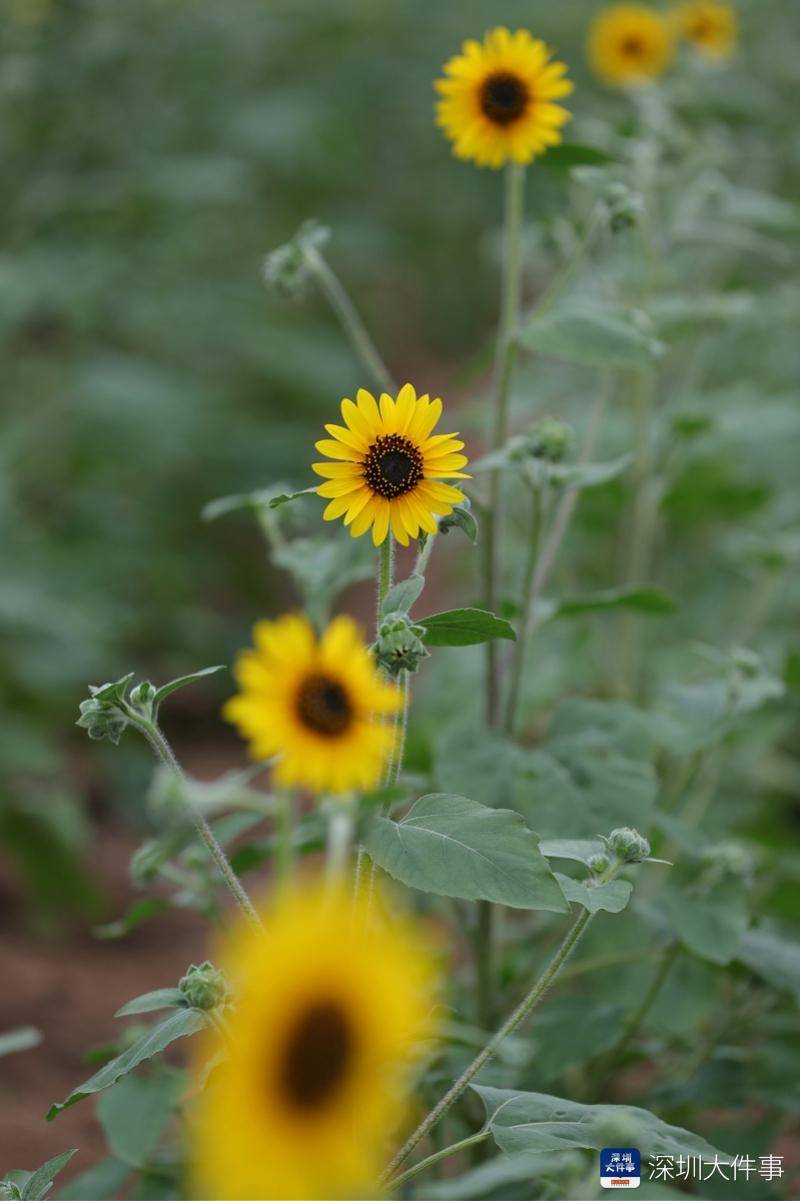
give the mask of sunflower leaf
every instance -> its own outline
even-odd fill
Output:
[[[40,1201],[49,1190],[55,1177],[77,1152],[77,1147],[57,1155],[49,1160],[30,1175],[20,1190],[21,1201]]]
[[[512,640],[516,640],[516,634],[509,622],[488,611],[477,608],[462,608],[443,612],[418,619],[418,624],[424,627],[426,632],[424,639],[427,646],[464,646],[477,644],[500,638]]]
[[[529,319],[520,329],[519,338],[522,344],[529,349],[567,361],[592,367],[614,367],[643,370],[650,367],[663,352],[663,344],[637,322],[635,314],[621,309],[616,311],[581,303],[548,310]]]
[[[177,678],[158,688],[153,699],[153,704],[157,707],[165,698],[181,688],[211,674],[224,670],[225,665],[216,665],[201,669]]]
[[[102,1066],[95,1074],[71,1092],[64,1102],[52,1105],[46,1116],[50,1120],[85,1097],[109,1087],[141,1063],[159,1053],[175,1040],[196,1033],[208,1023],[207,1015],[197,1008],[177,1009],[167,1017],[153,1026],[139,1039],[121,1054]]]
[[[631,609],[649,616],[663,616],[675,613],[677,604],[669,594],[658,588],[616,588],[587,594],[583,596],[568,597],[553,601],[545,599],[537,606],[537,616],[541,622],[584,615],[588,613],[622,609]]]
[[[555,877],[567,899],[581,905],[591,913],[596,913],[601,910],[612,913],[618,913],[627,906],[633,887],[629,881],[617,880],[594,884],[588,881],[581,881],[557,872]]]
[[[382,610],[383,615],[395,612],[407,613],[424,589],[425,583],[425,577],[413,572],[409,577],[399,582],[389,589],[383,603]]]
[[[548,153],[539,160],[544,166],[556,171],[566,171],[579,166],[603,166],[617,161],[613,156],[597,148],[588,145],[575,143],[562,143],[548,149]]]
[[[187,1002],[185,995],[177,988],[162,988],[139,995],[124,1004],[115,1013],[116,1017],[138,1014],[165,1008],[186,1008]]]
[[[371,857],[386,872],[408,886],[439,895],[459,897],[468,900],[487,900],[519,908],[565,912],[568,908],[553,874],[538,848],[538,839],[518,814],[506,809],[494,809],[462,796],[442,793],[423,796],[398,822],[386,816],[374,817],[365,830],[364,844]]]

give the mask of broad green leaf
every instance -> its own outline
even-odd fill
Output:
[[[30,1175],[21,1190],[21,1201],[40,1201],[49,1190],[55,1177],[77,1152],[77,1147],[57,1155],[49,1160]]]
[[[547,839],[540,842],[539,849],[546,858],[568,859],[588,864],[590,858],[595,855],[604,851],[604,844],[599,840],[577,840]]]
[[[679,1127],[669,1125],[648,1110],[628,1105],[588,1105],[540,1093],[515,1091],[472,1085],[486,1106],[487,1121],[497,1145],[506,1153],[551,1152],[578,1148],[599,1150],[607,1146],[637,1146],[645,1157],[651,1155],[692,1155],[711,1160],[716,1154],[721,1162],[730,1162],[730,1156],[718,1150],[699,1136]]]
[[[727,323],[746,320],[756,312],[757,299],[754,294],[742,291],[690,293],[668,293],[655,297],[648,305],[648,313],[652,317],[660,335],[673,337],[686,336],[696,337],[700,325],[714,322]]]
[[[590,367],[616,367],[642,370],[651,367],[664,350],[663,345],[649,333],[644,331],[629,312],[598,306],[577,305],[556,308],[530,318],[520,329],[519,338],[523,346],[540,353]]]
[[[617,913],[623,910],[629,901],[632,889],[631,883],[623,880],[615,880],[597,884],[577,880],[557,872],[554,875],[567,899],[581,905],[592,914],[602,910],[612,913]]]
[[[436,735],[434,751],[434,780],[437,791],[469,796],[491,807],[510,806],[515,781],[524,760],[524,753],[519,746],[499,732],[484,725],[470,722],[455,722],[444,726]]]
[[[559,171],[567,171],[579,166],[603,166],[618,161],[613,156],[602,150],[588,145],[576,143],[563,143],[549,148],[547,152],[539,161],[542,165],[552,170]]]
[[[116,1158],[135,1168],[144,1168],[152,1159],[175,1107],[183,1085],[180,1074],[172,1072],[162,1072],[147,1076],[130,1075],[122,1078],[102,1095],[97,1104],[97,1115],[104,1132],[109,1149]]]
[[[52,1105],[46,1116],[49,1121],[61,1112],[87,1096],[109,1087],[141,1063],[159,1053],[178,1038],[189,1036],[197,1032],[207,1024],[208,1020],[205,1014],[197,1009],[189,1008],[175,1011],[152,1027],[139,1039],[121,1054],[102,1067],[90,1078],[71,1092],[64,1102]]]
[[[38,1029],[32,1026],[24,1026],[0,1033],[0,1057],[8,1054],[25,1051],[39,1045],[42,1041],[42,1034]]]
[[[131,1171],[129,1166],[111,1157],[101,1161],[69,1182],[65,1187],[59,1190],[57,1201],[84,1201],[88,1199],[117,1197],[121,1191]]]
[[[214,665],[177,678],[158,688],[154,698],[154,703],[156,707],[168,696],[179,689],[204,677],[218,672],[225,669],[225,665]]]
[[[601,747],[614,750],[629,758],[652,762],[657,748],[657,740],[655,736],[656,720],[652,714],[621,701],[589,699],[571,696],[557,706],[550,724],[549,738],[553,743],[576,736],[585,741],[596,740]]]
[[[510,623],[485,610],[474,608],[460,608],[418,619],[418,624],[425,627],[426,632],[424,640],[428,646],[464,646],[480,644],[495,639],[516,640],[516,635]]]
[[[763,926],[750,929],[741,937],[736,958],[750,970],[776,988],[793,993],[800,1004],[800,942],[790,940],[770,928]]]
[[[663,897],[663,906],[676,935],[687,949],[701,958],[720,965],[727,965],[736,956],[742,937],[749,925],[749,914],[744,887],[738,880],[723,880],[714,885],[708,895],[700,895],[681,880],[676,880]]]
[[[516,907],[564,912],[568,909],[549,867],[539,851],[537,839],[518,814],[502,809],[491,809],[465,797],[448,794],[431,794],[420,799],[399,822],[387,817],[377,817],[368,825],[364,840],[367,851],[379,866],[404,884],[428,892],[471,900],[481,899]]]
[[[164,1008],[185,1008],[187,1004],[184,994],[177,988],[163,988],[148,992],[130,1000],[116,1011],[115,1016],[120,1017],[149,1012]]]
[[[111,922],[96,926],[92,930],[94,937],[100,939],[119,939],[140,925],[156,915],[171,908],[170,901],[158,898],[145,898],[132,903],[121,918]]]
[[[413,572],[409,577],[399,582],[389,589],[382,607],[382,613],[386,614],[394,612],[400,612],[407,613],[421,594],[425,585],[425,578]]]
[[[549,621],[564,618],[579,616],[589,613],[624,609],[633,610],[649,616],[662,616],[674,613],[677,607],[675,602],[667,593],[655,588],[627,588],[623,587],[596,592],[582,596],[570,597],[552,601],[546,600],[542,602],[540,620]]]

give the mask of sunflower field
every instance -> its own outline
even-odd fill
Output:
[[[321,5],[313,0],[0,0],[0,146],[3,156],[0,320],[3,577],[0,583],[0,1201],[598,1201],[605,1189],[638,1188],[642,1200],[776,1201],[800,1197],[800,392],[800,141],[795,114],[800,11],[790,0],[599,0]]]

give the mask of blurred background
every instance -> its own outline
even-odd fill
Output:
[[[601,146],[631,119],[628,101],[589,78],[583,40],[596,4],[462,0],[458,5],[358,0],[329,5],[303,0],[0,0],[0,534],[3,543],[0,583],[0,1029],[29,1022],[46,1030],[47,1043],[36,1052],[3,1060],[2,1104],[14,1104],[4,1135],[17,1163],[36,1164],[53,1151],[42,1113],[77,1080],[86,1042],[111,1034],[115,1001],[173,981],[176,966],[203,952],[202,920],[173,913],[117,942],[92,936],[137,895],[127,875],[130,850],[148,833],[151,766],[145,747],[127,737],[119,748],[91,745],[73,723],[87,687],[133,670],[158,682],[211,663],[231,663],[255,619],[298,601],[287,578],[270,565],[256,524],[246,512],[204,523],[200,511],[213,498],[277,483],[307,487],[312,440],[363,376],[325,303],[316,294],[286,305],[269,296],[261,280],[262,257],[312,217],[332,227],[328,258],[351,292],[395,375],[443,395],[476,450],[485,424],[482,397],[496,312],[500,176],[456,162],[432,121],[432,80],[463,39],[499,22],[529,27],[556,48],[576,82],[569,139]],[[796,74],[800,12],[792,0],[740,4],[742,31],[737,59],[723,70],[684,70],[671,97],[690,136],[696,228],[670,262],[674,283],[690,291],[699,260],[721,287],[748,298],[737,319],[692,343],[692,375],[680,350],[665,369],[706,426],[672,473],[663,508],[669,542],[659,571],[675,593],[689,583],[697,598],[659,633],[668,649],[680,634],[719,641],[731,596],[761,599],[764,554],[777,554],[781,617],[761,622],[759,646],[794,698],[780,736],[796,731],[800,644],[793,640],[800,597],[783,570],[795,552],[785,541],[800,516],[796,485],[799,167]],[[544,163],[530,172],[527,250],[531,301],[562,257],[586,208],[579,183]],[[231,678],[221,675],[174,697],[168,729],[193,774],[206,777],[243,762],[242,750],[217,715]],[[610,585],[605,537],[627,500],[617,480],[582,506],[569,553],[571,578],[586,588]],[[519,375],[515,408],[560,414],[580,425],[592,373],[533,363]],[[596,646],[565,673],[556,638],[545,653],[538,686],[546,700],[564,689],[603,692],[602,654]],[[780,797],[758,837],[798,837],[797,761],[784,751],[765,790]],[[64,1145],[92,1146],[94,1118],[86,1106],[61,1117]],[[727,179],[725,238],[716,239],[703,197]],[[610,454],[629,442],[630,413],[621,406],[609,415],[604,441]],[[602,246],[587,272],[624,280],[625,256]],[[800,919],[788,885],[777,911]],[[445,555],[436,587],[453,587]]]

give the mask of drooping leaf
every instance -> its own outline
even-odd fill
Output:
[[[87,1096],[109,1087],[141,1063],[159,1053],[178,1038],[189,1036],[197,1032],[207,1024],[208,1018],[202,1011],[190,1008],[175,1011],[152,1027],[139,1039],[120,1055],[104,1065],[90,1078],[71,1092],[64,1102],[52,1105],[46,1116],[49,1121],[61,1112]]]
[[[563,912],[568,908],[549,868],[539,851],[537,839],[518,814],[502,809],[491,809],[465,797],[448,794],[431,794],[420,799],[399,822],[387,817],[375,817],[368,827],[363,841],[370,855],[386,872],[407,885],[428,892],[471,900],[483,899],[515,907]]]
[[[574,363],[592,367],[613,367],[644,370],[650,368],[665,348],[652,334],[641,328],[630,312],[598,305],[576,304],[552,309],[532,317],[521,326],[519,340],[529,349]]]
[[[170,1117],[174,1110],[183,1085],[180,1074],[172,1072],[160,1072],[149,1076],[128,1075],[104,1092],[97,1105],[97,1115],[104,1132],[109,1149],[116,1158],[134,1168],[144,1168],[149,1163],[161,1140]]]
[[[184,994],[177,988],[163,988],[148,992],[130,1000],[118,1009],[115,1014],[116,1017],[127,1016],[154,1011],[165,1008],[184,1008],[187,1004]]]
[[[510,1154],[526,1152],[551,1152],[578,1148],[599,1150],[608,1145],[637,1146],[644,1155],[698,1156],[711,1160],[716,1154],[724,1164],[731,1158],[691,1132],[668,1124],[646,1109],[625,1105],[588,1105],[541,1093],[515,1091],[472,1085],[483,1101],[491,1133],[501,1150]],[[615,1130],[620,1132],[615,1140]]]
[[[593,914],[601,910],[613,913],[621,912],[628,903],[632,889],[631,882],[623,880],[616,880],[595,884],[577,880],[557,872],[555,876],[564,894],[569,901],[579,904]]]
[[[0,1033],[0,1057],[8,1054],[25,1051],[39,1045],[42,1041],[42,1033],[34,1026],[24,1026]]]
[[[425,578],[413,572],[409,577],[399,582],[389,589],[382,607],[383,614],[395,612],[407,613],[423,591],[425,584]]]
[[[474,645],[497,639],[516,640],[516,635],[510,623],[485,610],[474,608],[462,608],[439,613],[418,619],[418,624],[425,627],[426,632],[424,640],[428,646],[463,646]]]
[[[439,527],[439,533],[445,535],[453,528],[459,528],[474,545],[478,541],[478,524],[466,498],[465,500],[456,505],[451,513],[440,518],[438,523]]]

